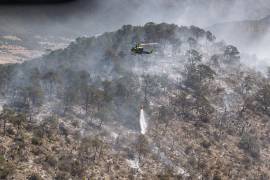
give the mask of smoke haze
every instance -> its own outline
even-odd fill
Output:
[[[114,30],[125,24],[143,24],[150,21],[157,22],[163,22],[174,23],[178,25],[194,25],[202,27],[207,27],[217,23],[228,21],[251,19],[257,19],[262,18],[269,14],[270,10],[270,2],[266,0],[260,0],[255,3],[251,0],[206,0],[194,0],[190,1],[184,0],[179,1],[175,0],[166,1],[162,0],[151,0],[147,1],[143,0],[136,1],[132,0],[78,0],[63,4],[36,6],[2,6],[0,10],[2,24],[10,26],[19,26],[28,31],[45,31],[54,30],[55,32],[62,31],[73,33],[83,33],[88,34]]]
[[[270,14],[270,1],[266,0],[258,0],[255,4],[253,0],[202,0],[171,0],[169,1],[161,0],[78,0],[66,3],[51,5],[4,5],[0,7],[0,21],[1,25],[0,30],[1,34],[12,34],[26,37],[30,39],[35,35],[56,36],[61,36],[71,38],[75,38],[79,36],[93,36],[104,32],[113,31],[126,24],[137,25],[142,25],[148,22],[162,23],[160,22],[173,23],[179,25],[193,25],[205,28],[211,27],[215,24],[222,25],[218,28],[226,29],[227,22],[231,22],[247,20],[251,20],[255,21],[264,18]],[[247,34],[245,26],[240,28],[241,24],[231,28],[227,31],[214,31],[219,41],[223,39],[238,46],[241,51],[252,54],[256,54],[262,58],[267,58],[268,54],[265,49],[265,40],[261,44],[261,39],[266,39],[263,37],[269,37],[268,31],[258,32],[251,34],[253,36],[260,34],[260,43],[256,38],[252,40],[252,44],[259,44],[255,46],[251,44],[250,39],[246,38],[245,34]],[[270,22],[264,24],[264,28],[270,27]],[[236,34],[234,30],[238,30]]]

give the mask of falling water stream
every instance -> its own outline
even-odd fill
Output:
[[[152,144],[150,148],[151,148],[153,153],[157,155],[160,159],[160,161],[169,166],[174,167],[175,171],[179,174],[187,176],[189,176],[188,173],[184,172],[186,171],[180,167],[176,166],[175,165],[165,154],[166,153],[161,152],[159,148],[156,145]],[[147,128],[147,123],[145,117],[143,108],[141,108],[140,113],[140,124],[141,134],[146,134]],[[129,163],[130,167],[135,168],[133,169],[138,169],[138,172],[141,171],[140,166],[140,164],[138,156],[136,155],[134,159],[130,160],[130,159],[126,161]]]
[[[145,134],[147,130],[147,123],[145,119],[144,112],[143,108],[141,108],[140,115],[140,122],[141,134]]]
[[[147,124],[146,122],[143,108],[141,108],[140,113],[140,124],[141,134],[143,134],[143,136],[146,132],[147,128]],[[128,160],[128,162],[130,166],[131,167],[137,169],[139,170],[137,171],[140,171],[140,167],[138,155],[137,157],[137,154],[133,160]]]

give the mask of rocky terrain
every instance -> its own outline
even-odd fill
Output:
[[[1,65],[0,87],[1,93],[1,116],[0,179],[200,179],[231,179],[266,180],[270,178],[270,151],[269,147],[270,123],[269,119],[270,111],[270,87],[268,74],[263,74],[244,65],[245,60],[235,46],[217,41],[214,35],[210,32],[194,26],[189,27],[163,23],[161,24],[148,23],[143,26],[126,25],[114,32],[105,33],[99,36],[87,38],[79,38],[66,48],[50,52],[42,57],[19,64]],[[132,55],[130,49],[138,42],[153,43],[154,53],[149,55]],[[142,119],[145,119],[146,129],[142,131]]]

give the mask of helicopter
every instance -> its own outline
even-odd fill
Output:
[[[144,44],[138,43],[135,45],[136,46],[132,48],[131,51],[133,54],[140,54],[138,55],[147,54],[151,54],[155,51],[153,49],[149,51],[145,51],[144,48],[144,46],[157,44],[159,43],[150,43]]]

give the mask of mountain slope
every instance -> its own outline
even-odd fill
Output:
[[[235,46],[216,41],[212,33],[194,26],[188,27],[164,23],[160,24],[148,23],[143,26],[135,26],[127,25],[116,31],[89,38],[79,38],[64,49],[56,50],[41,58],[15,65],[1,65],[0,88],[4,106],[1,115],[2,124],[0,134],[2,143],[0,176],[7,179],[24,179],[28,178],[61,179],[105,178],[120,179],[164,179],[168,178],[179,179],[269,179],[269,120],[270,110],[269,97],[269,79],[242,64],[241,54]],[[131,55],[130,48],[138,42],[155,43],[147,48],[154,49],[154,53],[150,55]],[[140,130],[140,117],[145,117],[147,127],[145,133]]]

